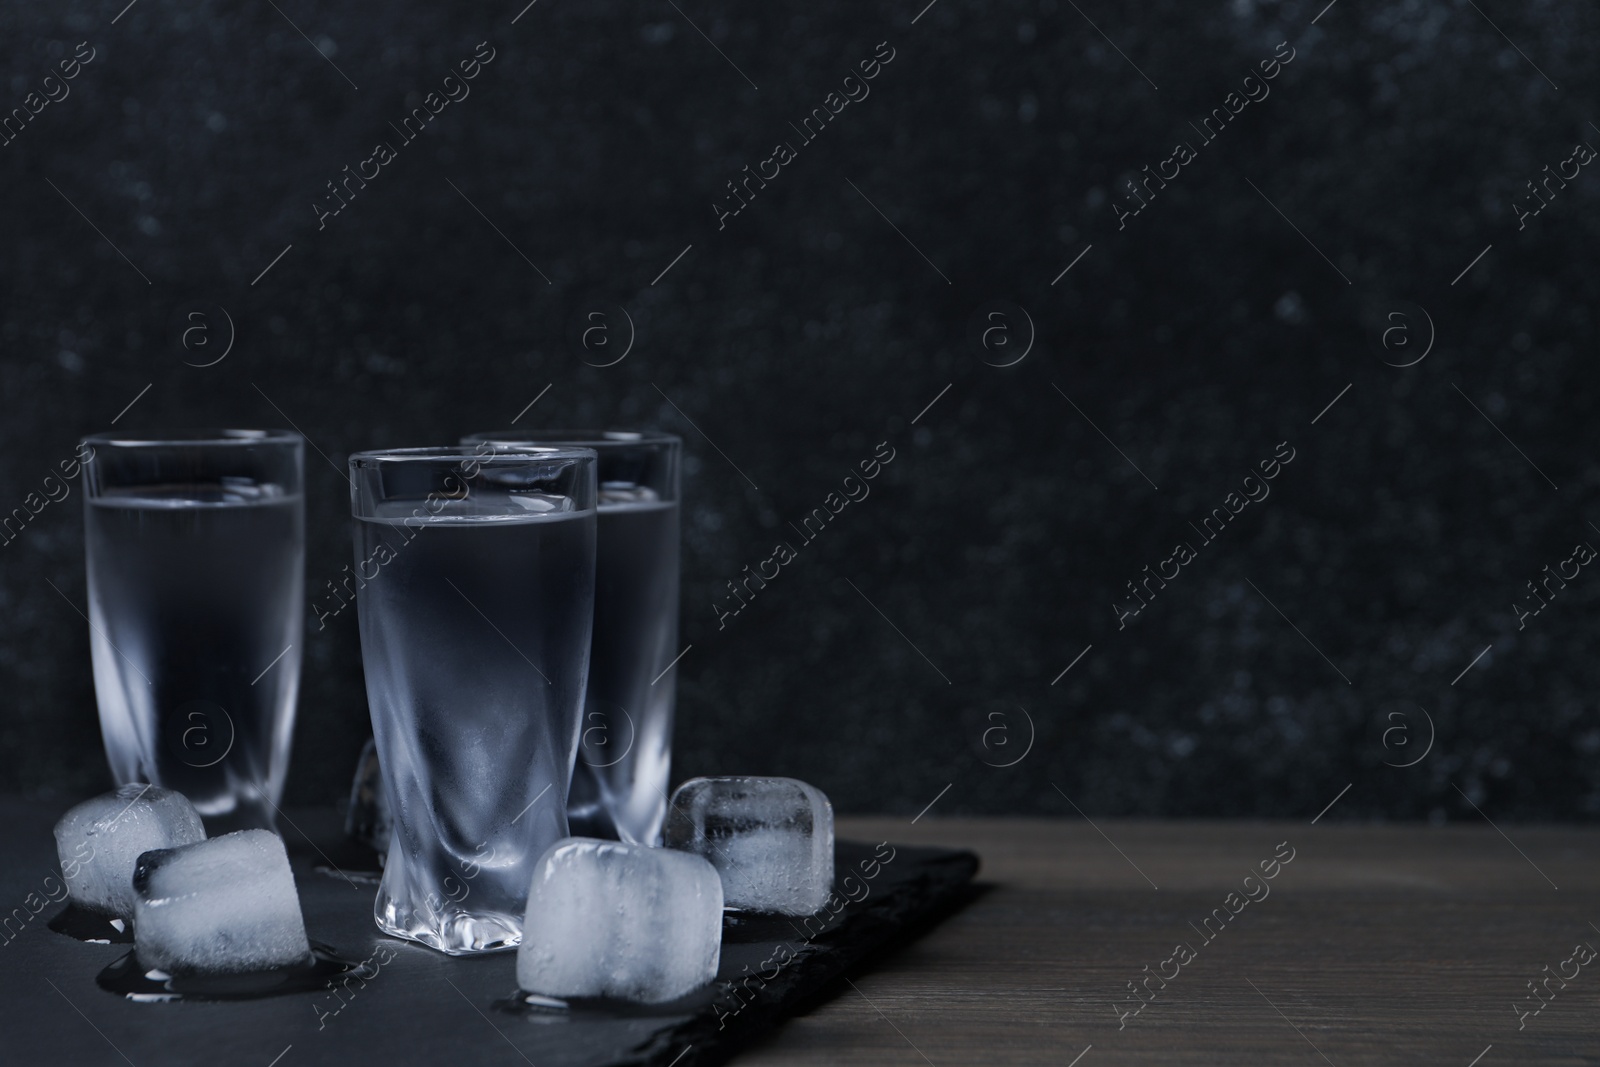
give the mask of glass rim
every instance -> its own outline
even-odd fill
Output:
[[[81,439],[83,443],[99,446],[121,448],[151,448],[204,446],[227,447],[244,447],[264,445],[301,444],[305,442],[304,436],[295,430],[273,429],[267,430],[220,428],[167,431],[160,434],[144,434],[133,432],[106,432],[87,435]]]
[[[544,444],[586,448],[598,451],[652,445],[682,445],[682,436],[668,432],[652,430],[609,430],[592,428],[570,429],[557,428],[546,430],[513,430],[482,432],[465,435],[462,439],[463,444],[491,444],[505,449]]]
[[[495,465],[535,461],[598,460],[597,454],[593,449],[580,447],[532,447],[514,450],[482,451],[470,444],[444,446],[430,446],[367,450],[350,454],[348,464],[352,470],[369,469],[380,464],[399,463],[457,462],[466,460]]]

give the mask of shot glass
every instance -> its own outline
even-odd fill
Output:
[[[659,844],[667,805],[675,702],[675,672],[670,670],[677,656],[679,600],[679,471],[681,439],[665,432],[552,430],[499,432],[471,435],[464,441],[504,448],[582,446],[598,453],[599,489],[594,626],[583,728],[567,806],[573,834],[654,846]]]
[[[144,782],[180,791],[191,800],[212,834],[245,828],[273,829],[287,771],[301,664],[304,592],[303,437],[291,431],[209,430],[154,437],[107,433],[84,438],[85,537],[92,661],[100,723],[108,760],[119,784]]]
[[[371,451],[350,457],[361,645],[375,744],[394,825],[374,912],[380,929],[456,956],[517,946],[535,863],[543,851],[569,831],[564,804],[575,756],[588,666],[594,591],[596,458],[591,450],[552,448],[506,454],[485,446]]]

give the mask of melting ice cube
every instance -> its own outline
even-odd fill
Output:
[[[138,858],[144,852],[203,841],[206,835],[199,815],[184,794],[137,782],[71,807],[54,828],[58,856],[71,900],[80,907],[130,920],[135,912],[132,879]]]
[[[606,996],[654,1004],[678,998],[714,979],[719,963],[723,904],[722,887],[713,866],[687,853],[588,838],[566,838],[551,846],[536,863],[517,961],[518,983],[524,991],[560,998]]]
[[[682,784],[672,796],[664,832],[666,847],[696,853],[713,863],[721,877],[726,906],[745,911],[809,916],[823,906],[832,891],[834,868],[833,816],[830,802],[819,789],[795,779],[774,777],[695,778]]]
[[[266,970],[310,961],[310,951],[294,881],[282,841],[270,831],[251,829],[175,848],[150,851],[141,856],[132,880],[135,893],[134,930],[137,956],[143,966],[173,973],[234,973]]]

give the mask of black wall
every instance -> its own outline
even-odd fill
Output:
[[[350,559],[344,456],[360,448],[449,442],[472,430],[518,425],[645,424],[682,432],[688,445],[678,775],[725,772],[790,773],[821,785],[842,809],[916,812],[942,791],[939,812],[1312,816],[1350,782],[1330,817],[1481,817],[1583,819],[1600,816],[1599,575],[1584,569],[1535,617],[1526,583],[1600,538],[1595,447],[1596,166],[1582,167],[1533,218],[1527,183],[1600,139],[1594,58],[1600,14],[1580,3],[1066,2],[746,5],[713,0],[458,5],[287,0],[270,3],[99,2],[0,7],[0,106],[17,108],[84,41],[94,57],[1,151],[0,509],[22,506],[85,432],[116,428],[295,425],[308,436],[309,598]],[[0,549],[0,789],[74,796],[104,785],[85,627],[81,493],[75,488]],[[368,731],[355,618],[348,612],[309,634],[289,800],[334,800]],[[884,441],[896,458],[810,545],[791,529]],[[413,144],[393,128],[486,40],[495,57]],[[713,603],[783,539],[800,557],[722,628]],[[865,59],[894,55],[810,144],[793,128]],[[1183,540],[1197,553],[1124,629],[1115,606]],[[796,157],[719,226],[726,185],[782,142]],[[382,140],[397,154],[335,217],[313,207]],[[1195,154],[1134,217],[1125,182],[1160,168],[1181,141]],[[1246,489],[1259,495],[1209,544],[1190,526]],[[1243,108],[1209,144],[1195,127],[1230,104]],[[1244,479],[1262,461],[1293,452],[1264,489]],[[1269,83],[1244,79],[1274,55],[1291,58]]]

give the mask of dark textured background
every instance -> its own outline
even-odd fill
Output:
[[[1156,814],[1310,816],[1352,782],[1330,817],[1467,817],[1587,819],[1600,815],[1595,602],[1600,576],[1584,573],[1520,633],[1510,604],[1594,529],[1596,177],[1591,166],[1519,233],[1511,199],[1595,130],[1597,12],[1578,2],[1458,2],[1037,2],[892,5],[561,0],[481,5],[167,1],[0,7],[0,105],[15,107],[80,40],[97,50],[71,89],[1,151],[0,511],[20,505],[83,433],[101,430],[147,385],[117,429],[294,423],[332,463],[308,450],[309,598],[349,560],[344,455],[359,448],[435,443],[507,423],[549,384],[520,425],[649,424],[681,432],[688,443],[678,773],[785,772],[818,783],[845,809],[916,812],[936,796],[945,811]],[[84,585],[79,491],[0,550],[0,790],[70,797],[105,784],[83,619]],[[289,799],[300,804],[339,797],[367,727],[354,613],[309,636]],[[746,611],[719,631],[711,602],[883,440],[897,459]],[[1297,57],[1217,140],[1120,232],[1110,202],[1286,39]],[[485,38],[498,57],[345,211],[319,232],[311,204]],[[718,232],[711,203],[884,40],[896,58],[749,208]],[[1111,604],[1283,440],[1297,458],[1125,631]],[[992,299],[1025,308],[1037,339],[1021,363],[989,366],[969,327]],[[573,323],[616,303],[631,313],[638,340],[622,363],[590,368]],[[183,310],[226,307],[238,342],[216,367],[179,344]],[[1438,332],[1429,357],[1404,370],[1383,363],[1382,316],[1400,308],[1421,351],[1421,305]],[[1017,354],[1028,326],[1014,308],[1008,318]]]

